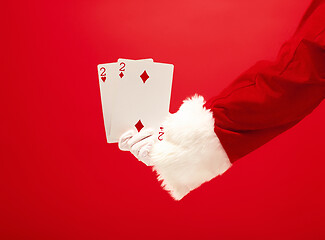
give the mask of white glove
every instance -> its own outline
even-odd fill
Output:
[[[148,166],[152,165],[151,164],[151,160],[149,154],[150,151],[157,138],[158,137],[154,135],[154,130],[150,129],[142,129],[139,133],[135,130],[130,130],[124,133],[119,139],[118,145],[121,151],[130,151],[136,158],[144,163]]]

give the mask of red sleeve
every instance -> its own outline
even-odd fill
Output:
[[[204,106],[212,111],[215,121],[215,131],[229,158],[232,162],[261,146],[276,136],[295,125],[318,106],[325,96],[325,3],[321,1],[308,16],[303,18],[303,21],[292,38],[282,46],[276,62],[261,61],[242,74],[218,96],[208,100]]]

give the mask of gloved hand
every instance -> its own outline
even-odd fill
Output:
[[[130,151],[136,158],[144,163],[148,166],[150,166],[151,165],[150,160],[151,160],[149,154],[150,151],[157,138],[157,137],[154,133],[154,129],[142,129],[139,133],[135,130],[130,130],[124,133],[119,139],[118,145],[121,151]]]

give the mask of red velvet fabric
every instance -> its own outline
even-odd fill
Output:
[[[215,120],[215,131],[230,159],[233,162],[259,147],[296,124],[313,111],[325,97],[325,6],[324,1],[315,1],[307,11],[294,35],[283,45],[275,62],[260,61],[241,75],[220,94],[206,101],[205,107],[212,110]]]

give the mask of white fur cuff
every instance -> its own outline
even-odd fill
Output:
[[[174,199],[179,200],[181,199],[192,190],[198,187],[203,183],[225,172],[231,165],[227,155],[214,131],[214,119],[212,113],[203,107],[205,102],[203,97],[195,94],[193,97],[184,100],[178,112],[169,115],[163,123],[164,132],[163,140],[156,143],[151,150],[150,155],[152,162],[153,168],[158,174],[158,180],[162,180],[162,186],[171,194]]]

